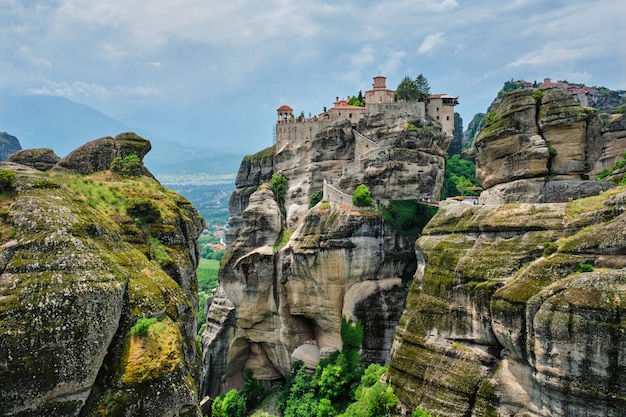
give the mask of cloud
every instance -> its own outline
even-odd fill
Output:
[[[594,55],[593,48],[572,48],[555,44],[547,44],[541,49],[528,52],[507,65],[508,68],[512,68],[529,65],[535,66],[542,65],[553,65],[557,63],[573,63],[581,59],[590,57]]]
[[[65,82],[57,83],[50,82],[40,88],[31,88],[27,90],[28,94],[37,95],[49,95],[81,100],[85,98],[109,99],[115,96],[120,98],[133,99],[140,98],[151,97],[161,94],[160,90],[152,86],[131,86],[117,85],[112,88],[108,88],[99,84],[78,81],[70,83]]]
[[[408,54],[404,51],[400,50],[401,51],[389,51],[387,58],[383,63],[379,65],[380,74],[392,75],[396,74],[399,66],[401,65],[402,61],[406,58]]]
[[[417,54],[425,54],[430,52],[437,48],[441,47],[446,43],[446,39],[443,32],[439,32],[432,34],[428,35],[422,42],[418,49]]]

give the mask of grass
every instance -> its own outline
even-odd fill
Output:
[[[610,198],[624,191],[624,187],[617,187],[599,193],[599,195],[580,199],[573,200],[569,201],[566,210],[566,220],[571,220],[586,212],[598,211],[603,209],[604,207],[603,203]]]

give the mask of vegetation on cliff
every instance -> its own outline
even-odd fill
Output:
[[[140,405],[146,414],[159,415],[183,412],[194,416],[199,413],[197,395],[200,372],[195,335],[197,296],[195,273],[197,258],[196,239],[202,228],[202,220],[187,200],[163,187],[155,180],[138,172],[116,174],[107,170],[82,175],[59,171],[45,173],[21,167],[19,171],[3,170],[2,214],[0,221],[3,237],[0,294],[0,362],[4,363],[3,388],[0,393],[0,407],[4,412],[41,415],[113,415]],[[152,389],[160,391],[160,396],[154,398]]]

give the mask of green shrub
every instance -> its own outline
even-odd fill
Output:
[[[532,98],[534,99],[536,104],[541,104],[544,94],[543,90],[537,89],[535,89],[532,94]]]
[[[426,410],[424,410],[419,407],[418,407],[413,411],[412,416],[413,417],[432,417],[432,414]]]
[[[157,322],[157,318],[152,317],[152,318],[143,317],[138,319],[134,326],[130,330],[130,334],[133,336],[142,336],[147,335],[149,327]]]
[[[311,208],[318,204],[322,199],[323,197],[323,193],[320,191],[316,191],[318,192],[314,192],[310,195],[309,202],[309,208]]]
[[[166,249],[166,247],[158,238],[150,236],[147,240],[149,246],[151,259],[155,260],[159,265],[163,266],[167,265],[171,263],[171,259]]]
[[[130,154],[123,158],[117,157],[111,162],[110,167],[110,171],[116,174],[120,175],[124,177],[133,177],[141,175],[143,171],[143,165],[141,160],[138,156],[134,154]]]
[[[354,323],[351,321],[347,321],[344,316],[342,319],[341,328],[340,332],[343,345],[343,350],[352,349],[356,350],[360,349],[364,334],[362,324],[358,322]]]
[[[373,201],[370,192],[369,188],[364,184],[360,184],[355,190],[352,201],[353,205],[359,207],[373,206]]]
[[[224,394],[219,395],[214,401],[212,405],[212,416],[217,417],[246,417],[246,406],[245,399],[241,396],[237,390],[233,389]]]
[[[16,175],[15,172],[8,170],[0,170],[0,192],[4,192],[10,190],[12,190],[15,186]]]
[[[288,181],[286,177],[281,173],[276,173],[278,174],[273,174],[269,184],[275,196],[275,198],[279,205],[282,207],[284,204],[286,192],[288,188]]]
[[[486,125],[491,124],[495,119],[497,114],[496,111],[491,111],[493,112],[488,113],[485,119],[485,121]]]
[[[555,157],[556,159],[557,153],[557,149],[552,146],[548,146],[549,160],[552,161]]]
[[[559,249],[559,245],[554,242],[550,242],[552,243],[547,243],[544,247],[542,255],[544,256],[542,257],[547,257],[554,253]]]
[[[589,272],[593,272],[594,270],[593,266],[590,264],[584,263],[580,263],[577,272],[580,273]]]
[[[604,169],[601,173],[596,176],[596,180],[601,180],[612,174],[613,170],[608,168],[606,169]]]

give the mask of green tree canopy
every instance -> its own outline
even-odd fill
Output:
[[[353,197],[352,202],[354,206],[361,207],[372,206],[373,202],[370,191],[365,184],[360,184],[355,190]]]
[[[115,173],[124,177],[133,177],[138,176],[142,174],[142,167],[143,165],[141,160],[138,156],[134,154],[130,154],[123,158],[117,157],[112,161],[109,168],[111,172]]]
[[[420,93],[417,85],[415,81],[408,76],[405,76],[396,89],[396,93],[395,94],[396,100],[414,101],[419,99]]]
[[[415,84],[417,88],[418,92],[418,98],[419,100],[423,100],[427,99],[430,94],[430,89],[429,84],[425,76],[421,73],[416,77]]]
[[[269,184],[274,194],[276,200],[280,207],[284,206],[286,192],[288,188],[288,181],[286,177],[281,173],[277,173],[272,176]]]

